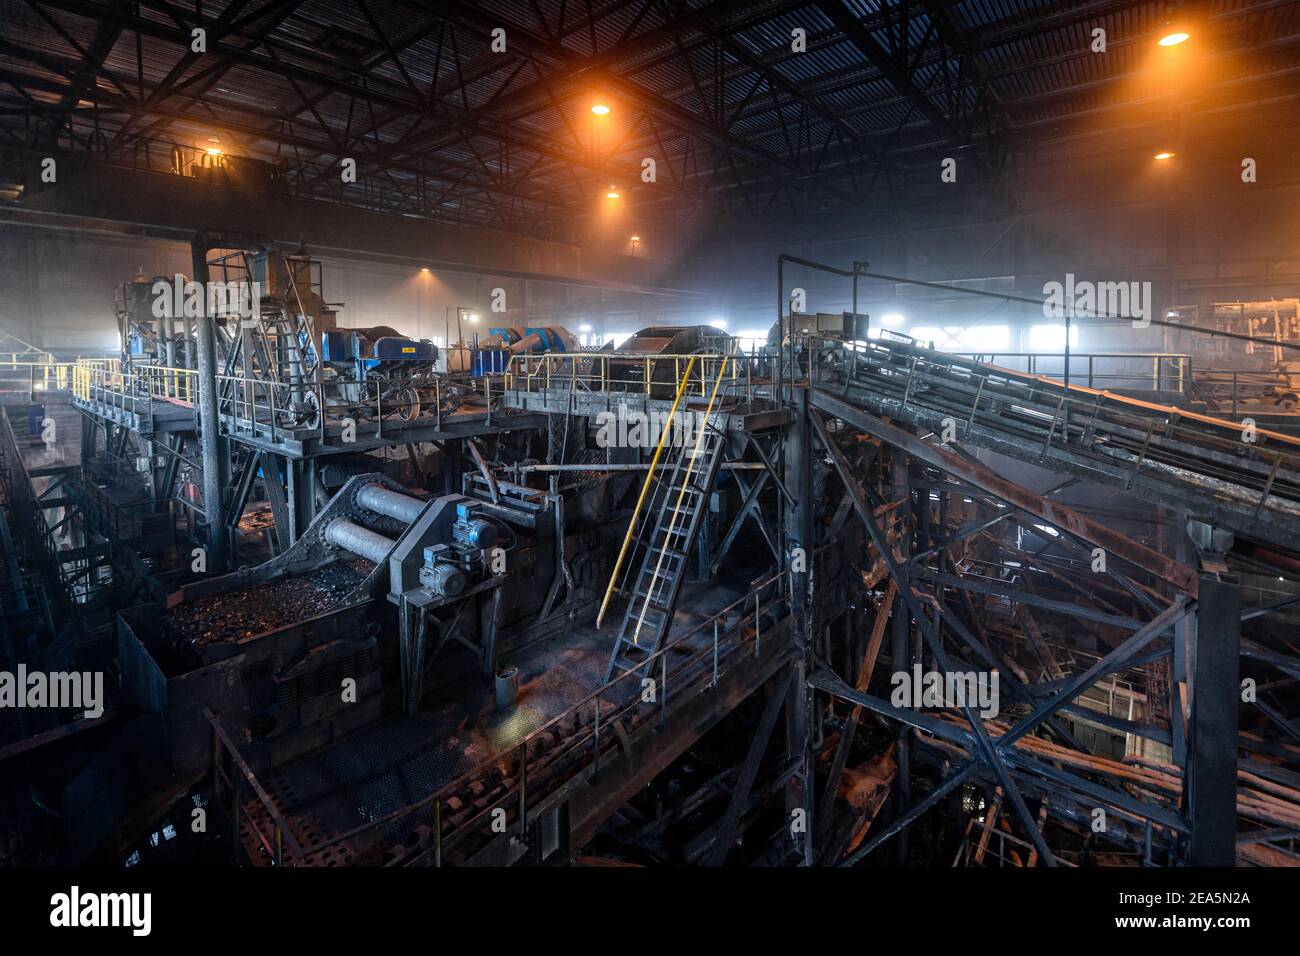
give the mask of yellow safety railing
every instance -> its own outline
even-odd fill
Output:
[[[529,392],[576,383],[591,391],[618,391],[649,396],[656,386],[665,392],[686,375],[689,394],[706,397],[718,369],[729,369],[732,383],[739,377],[739,369],[731,357],[713,354],[635,354],[603,353],[524,353],[512,355],[503,376],[505,389]],[[655,380],[656,372],[672,367],[672,381]]]
[[[30,355],[25,356],[21,353],[2,353],[0,357],[0,369],[27,370],[31,386],[39,390],[64,390],[68,388],[74,364],[49,361],[30,361]]]
[[[72,394],[78,399],[88,402],[91,382],[91,368],[84,366],[78,365],[73,367]]]
[[[189,403],[197,402],[198,375],[197,370],[180,367],[158,366],[136,366],[136,377],[143,382],[147,393],[152,399],[173,400]]]
[[[600,627],[612,596],[620,570],[635,532],[645,502],[654,479],[654,475],[670,432],[672,428],[662,428],[648,470],[630,520],[628,527],[609,580],[596,621],[596,626]],[[683,397],[689,390],[691,375],[694,368],[697,356],[690,356],[681,378],[667,421],[672,422]]]
[[[700,458],[701,447],[708,432],[709,422],[714,410],[719,388],[725,376],[728,360],[724,358],[718,370],[709,399],[708,405],[702,416],[702,424],[697,430],[696,442],[684,473],[680,488],[665,530],[663,545],[660,549],[654,573],[649,580],[657,582],[671,540],[686,492],[696,472],[696,465]],[[636,628],[633,633],[633,644],[637,643],[637,639],[650,603],[654,588],[653,583],[649,589],[638,616]]]
[[[72,395],[83,401],[119,396],[139,399],[172,400],[189,403],[196,402],[198,375],[197,370],[180,367],[156,366],[135,366],[131,373],[121,372],[120,360],[81,360],[77,364],[68,366],[64,381],[71,384]]]
[[[71,390],[74,397],[82,401],[101,400],[111,396],[126,398],[139,397],[132,386],[133,376],[120,372],[120,363],[110,364],[106,362],[84,361],[71,367]]]

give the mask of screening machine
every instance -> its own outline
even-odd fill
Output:
[[[381,473],[364,473],[349,479],[290,548],[263,564],[185,586],[170,596],[161,615],[156,604],[123,611],[118,625],[127,691],[139,709],[160,714],[165,746],[175,768],[191,767],[205,758],[205,706],[282,755],[298,753],[379,716],[385,710],[382,671],[398,658],[404,699],[418,705],[421,673],[405,665],[423,666],[422,642],[428,627],[483,649],[478,666],[495,667],[497,625],[501,612],[502,561],[493,562],[494,548],[513,551],[552,526],[537,519],[547,511],[544,503],[486,501],[461,493],[421,500]],[[512,563],[534,567],[552,550],[548,541]],[[504,609],[513,620],[536,609],[511,602]],[[347,679],[356,707],[339,692]],[[395,628],[393,604],[403,617]]]

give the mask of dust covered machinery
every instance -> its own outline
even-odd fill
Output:
[[[435,369],[439,356],[438,346],[427,340],[409,339],[390,327],[378,326],[369,328],[328,330],[322,336],[322,360],[330,373],[325,380],[332,408],[357,413],[371,419],[395,412],[402,421],[415,419],[434,397],[431,390],[435,384]]]
[[[263,564],[184,586],[169,598],[161,614],[156,604],[126,610],[119,616],[118,635],[126,692],[134,708],[159,715],[164,739],[160,745],[177,769],[199,765],[210,742],[203,713],[205,706],[280,755],[295,754],[378,717],[399,698],[406,707],[417,706],[421,688],[424,634],[430,634],[430,661],[444,645],[469,646],[476,654],[444,663],[444,675],[495,669],[500,627],[522,628],[517,640],[529,641],[545,596],[538,588],[506,587],[507,552],[509,573],[535,577],[557,576],[557,552],[568,549],[569,572],[587,604],[595,599],[608,546],[576,511],[564,548],[556,548],[564,511],[546,493],[500,483],[495,501],[473,491],[422,499],[380,473],[363,473],[349,478],[292,546]],[[342,707],[338,687],[351,678],[362,706]],[[547,620],[542,631],[564,622]],[[418,630],[407,626],[418,616]]]
[[[580,343],[564,326],[500,326],[490,328],[484,337],[475,336],[474,343],[469,355],[469,367],[465,368],[465,357],[458,354],[451,359],[452,371],[469,371],[474,378],[505,373],[511,357],[518,354],[573,353],[582,351]]]
[[[616,349],[617,353],[638,355],[653,354],[681,355],[725,352],[731,337],[713,326],[705,325],[689,326],[654,326],[641,329],[623,341]]]
[[[525,327],[494,327],[489,330],[489,338],[480,344],[485,348],[498,347],[506,350],[513,354],[518,354],[522,352],[543,353],[548,352],[571,352],[580,351],[580,345],[568,330],[561,326],[549,326]]]
[[[186,364],[187,336],[185,326],[177,330],[176,323],[183,320],[155,315],[154,304],[157,298],[154,287],[163,282],[170,290],[175,277],[149,277],[139,274],[131,281],[115,288],[115,310],[118,326],[123,370],[129,372],[133,367],[149,365],[165,365],[173,367]]]
[[[658,355],[673,356],[715,354],[725,354],[732,351],[733,337],[710,325],[650,327],[639,330],[619,345],[615,351],[618,356],[627,356],[628,361],[610,360],[609,373],[612,380],[626,382],[634,391],[643,388],[646,378],[645,357]],[[652,396],[659,398],[672,398],[684,369],[683,363],[673,359],[650,362],[649,376]]]
[[[318,261],[303,253],[287,254],[271,248],[248,254],[245,258],[248,280],[257,283],[261,312],[273,315],[302,316],[313,331],[320,336],[337,328],[337,312],[334,306],[324,301],[322,267]]]
[[[869,334],[869,318],[867,314],[846,311],[838,313],[794,313],[785,318],[786,333],[790,334],[842,341],[867,341]],[[769,331],[768,340],[770,345],[781,344],[779,327],[774,323]]]
[[[784,317],[781,324],[774,323],[769,330],[766,348],[761,351],[769,363],[780,356],[788,374],[799,376],[808,374],[810,367],[818,362],[831,361],[842,354],[843,343],[866,342],[869,337],[869,315],[844,311],[837,313],[807,313],[795,312]]]

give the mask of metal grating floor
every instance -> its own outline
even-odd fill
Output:
[[[456,690],[444,690],[444,704],[414,718],[392,715],[337,742],[258,776],[260,781],[302,847],[309,848],[421,800],[495,753],[509,753],[520,741],[586,697],[600,685],[608,659],[610,637],[590,627],[578,627],[522,653],[514,663],[520,668],[521,686],[518,704],[507,713],[496,712],[492,685],[475,675]],[[396,847],[417,842],[420,829],[434,826],[432,807],[426,813],[407,816],[390,826],[367,830],[309,857],[310,866],[382,865]],[[694,588],[688,605],[722,606],[735,597],[715,588]],[[267,832],[270,820],[255,799],[242,807]],[[676,627],[684,629],[699,619],[699,612],[682,609]],[[258,852],[256,837],[245,824],[242,837],[250,853]],[[602,711],[615,706],[613,700],[603,700]]]

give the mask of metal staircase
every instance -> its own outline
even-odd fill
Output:
[[[641,496],[657,516],[654,522],[640,522],[641,536],[633,548],[633,560],[640,551],[641,558],[607,670],[606,682],[620,673],[639,668],[659,649],[670,628],[681,587],[722,460],[727,440],[725,424],[714,409],[720,382],[725,374],[726,361],[721,368],[706,410],[698,415],[698,431],[674,447],[670,461],[661,479],[652,470],[645,481],[656,484],[653,494]],[[629,534],[636,528],[638,515],[634,515]]]
[[[223,414],[239,420],[240,405],[250,400],[249,395],[239,393],[241,377],[252,381],[241,387],[253,389],[252,400],[265,402],[274,406],[282,420],[267,423],[277,425],[314,424],[317,413],[315,388],[319,381],[319,359],[310,317],[301,312],[285,312],[273,308],[258,313],[254,320],[240,322],[225,359],[223,380],[219,388],[219,406]],[[256,397],[268,389],[274,391],[274,396]],[[251,410],[244,406],[243,411],[251,418]]]

